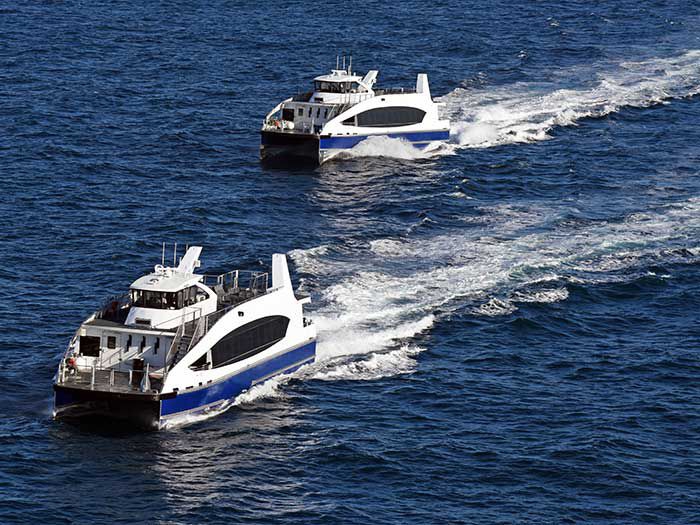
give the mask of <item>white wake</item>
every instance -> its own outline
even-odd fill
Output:
[[[319,329],[318,362],[294,374],[296,378],[323,380],[366,380],[413,373],[422,347],[414,337],[429,330],[438,319],[459,311],[486,317],[515,314],[522,303],[550,304],[568,300],[568,283],[592,284],[632,280],[647,273],[648,260],[661,258],[666,261],[700,259],[700,199],[696,198],[653,210],[631,214],[618,222],[550,226],[556,210],[543,211],[540,207],[516,208],[508,205],[486,206],[478,209],[480,215],[465,218],[465,222],[475,226],[428,237],[391,238],[374,240],[348,254],[328,246],[293,251],[289,254],[300,272],[315,276],[306,285],[314,297],[312,316]],[[279,378],[239,397],[235,403],[253,402],[260,397],[280,395],[284,390],[278,387],[289,379]]]
[[[700,94],[700,50],[691,50],[675,57],[624,62],[594,74],[592,80],[589,74],[573,70],[561,76],[557,83],[582,87],[560,88],[556,86],[526,83],[497,87],[473,88],[458,88],[439,99],[444,105],[445,114],[452,122],[452,143],[458,147],[486,147],[504,144],[545,140],[553,128],[575,125],[583,118],[607,116],[625,107],[643,108],[677,99]]]
[[[548,139],[552,130],[558,127],[577,125],[580,120],[593,117],[604,117],[626,107],[643,108],[700,94],[700,50],[691,50],[677,56],[622,62],[612,66],[601,66],[598,73],[574,69],[562,73],[555,84],[518,83],[513,85],[458,88],[438,99],[444,106],[441,110],[441,115],[451,121],[451,139],[447,147],[435,145],[424,150],[417,149],[404,140],[384,137],[372,137],[361,142],[346,154],[351,157],[386,157],[404,160],[424,159],[452,153],[464,147],[491,147],[505,144],[534,142]],[[564,89],[561,85],[573,86]]]

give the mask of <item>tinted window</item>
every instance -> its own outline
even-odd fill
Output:
[[[392,127],[403,126],[420,123],[425,116],[425,112],[417,108],[405,107],[389,107],[387,108],[378,108],[366,111],[357,115],[357,125],[371,127]]]
[[[197,293],[202,294],[206,300],[206,295],[204,291],[199,289],[195,286],[192,286],[177,292],[162,292],[138,290],[131,290],[131,295],[133,306],[154,309],[179,309],[185,306],[191,306],[197,303]]]
[[[317,81],[313,84],[315,85],[315,90],[320,92],[341,93],[346,92],[346,83],[334,82]],[[348,87],[351,84],[347,83]]]
[[[289,121],[294,121],[294,109],[292,108],[284,108],[282,111],[282,120]]]
[[[131,290],[131,295],[133,306],[154,309],[178,309],[178,298],[177,293],[171,292],[162,292],[138,290]]]
[[[84,336],[80,336],[80,355],[86,356],[99,357],[100,353],[100,337]]]
[[[283,316],[271,316],[256,320],[241,327],[228,334],[213,346],[211,352],[212,364],[214,368],[234,363],[256,354],[268,348],[280,340],[285,336],[290,319]]]

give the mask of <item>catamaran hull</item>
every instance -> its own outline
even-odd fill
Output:
[[[315,358],[316,344],[315,340],[285,352],[260,363],[253,364],[248,368],[201,387],[189,389],[180,392],[161,394],[111,392],[72,387],[54,384],[54,418],[76,421],[83,419],[99,417],[122,422],[139,429],[160,429],[186,418],[214,412],[243,392],[276,376],[293,372],[302,366],[313,362]]]
[[[291,161],[297,160],[314,163],[320,165],[342,153],[350,150],[369,137],[385,137],[407,141],[417,148],[422,149],[435,142],[443,142],[449,140],[449,130],[437,130],[435,131],[427,131],[403,133],[371,134],[344,136],[324,136],[324,135],[269,131],[261,131],[261,140],[260,153],[262,162]]]
[[[122,423],[130,427],[151,430],[159,428],[160,413],[162,401],[159,394],[129,394],[86,389],[59,385],[54,385],[54,418],[74,422],[97,419]]]
[[[319,135],[309,134],[288,133],[269,131],[261,131],[260,159],[265,163],[270,163],[294,161],[302,163],[312,163],[316,164],[320,163],[319,158]]]

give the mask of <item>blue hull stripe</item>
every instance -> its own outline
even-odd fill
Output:
[[[262,378],[270,377],[279,373],[290,371],[301,366],[300,363],[311,361],[315,355],[316,342],[314,341],[305,345],[271,359],[251,368],[206,387],[196,390],[181,392],[174,398],[161,400],[161,416],[166,416],[182,412],[187,412],[214,403],[231,399],[235,397]]]
[[[375,135],[342,136],[330,137],[321,137],[319,145],[320,150],[335,149],[348,149],[353,147],[363,140],[371,136],[387,136],[391,138],[400,138],[414,143],[438,141],[449,139],[449,130],[443,130],[441,131],[418,132],[406,133],[394,133]]]

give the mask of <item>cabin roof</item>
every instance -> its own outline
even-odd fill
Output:
[[[361,76],[350,74],[343,70],[332,70],[330,74],[324,75],[319,76],[314,78],[315,81],[334,82],[358,82],[362,80]]]
[[[200,281],[203,276],[191,273],[180,273],[175,271],[167,272],[160,273],[151,273],[141,277],[132,283],[130,288],[140,290],[166,292],[175,292],[193,285]]]

